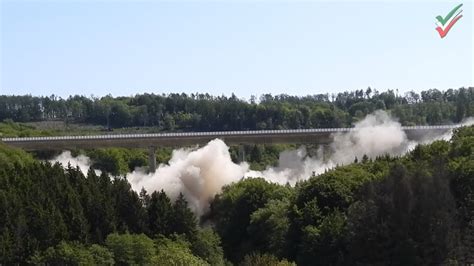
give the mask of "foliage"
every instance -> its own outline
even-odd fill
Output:
[[[197,231],[191,247],[193,254],[199,257],[204,259],[206,261],[211,265],[225,265],[224,256],[223,250],[221,246],[221,240],[219,236],[215,232],[212,228],[205,228]]]
[[[221,194],[216,196],[211,206],[211,217],[221,238],[226,257],[233,262],[250,261],[249,253],[258,252],[295,261],[300,265],[346,265],[350,264],[373,265],[465,264],[473,262],[474,238],[474,126],[458,129],[450,142],[437,141],[429,145],[420,145],[404,157],[396,158],[385,156],[370,160],[366,158],[360,163],[339,167],[299,183],[287,193],[282,193],[287,187],[267,183],[262,179],[244,180],[224,188]]]
[[[55,135],[55,132],[51,131],[41,130],[36,129],[35,127],[26,125],[24,124],[16,123],[11,119],[6,119],[2,121],[4,122],[0,122],[0,138],[5,137],[17,137],[38,136],[42,136]]]
[[[114,148],[108,148],[106,149],[100,149],[88,150],[84,151],[85,155],[91,158],[93,169],[99,169],[105,171],[114,175],[122,175],[132,171],[137,167],[141,167],[148,164],[148,156],[145,150],[136,149]]]
[[[53,265],[114,265],[114,261],[112,253],[104,247],[97,245],[91,245],[89,248],[77,243],[70,243],[62,242],[55,247],[51,247],[40,254],[36,254],[31,258],[29,262],[36,265],[40,264]]]
[[[141,265],[150,264],[155,253],[155,246],[153,240],[149,238],[143,234],[138,235],[124,234],[120,235],[115,233],[109,235],[106,240],[106,245],[111,251],[114,254],[115,262],[120,265]]]
[[[250,215],[251,220],[247,230],[253,241],[252,246],[257,250],[261,252],[271,252],[280,257],[286,257],[288,249],[287,240],[290,223],[288,216],[288,214],[290,203],[288,199],[284,199],[280,200],[271,200],[266,203],[264,207],[258,209]]]
[[[280,260],[276,257],[272,255],[268,254],[258,254],[252,253],[254,254],[246,255],[243,260],[239,265],[242,266],[296,266],[296,264],[291,262],[289,262],[286,260]]]
[[[167,236],[172,233],[172,221],[173,211],[172,204],[170,200],[163,190],[160,192],[156,191],[152,193],[147,207],[147,210],[149,222],[149,230],[152,235],[161,234]]]
[[[35,254],[40,254],[36,259],[41,259],[47,249],[52,257],[72,249],[85,250],[82,245],[113,243],[115,235],[109,234],[116,233],[148,234],[152,237],[161,234],[172,234],[176,229],[194,239],[196,220],[183,198],[173,205],[163,192],[165,199],[169,202],[170,218],[168,228],[154,228],[155,220],[149,218],[152,213],[150,205],[146,208],[141,198],[131,187],[127,180],[122,178],[111,178],[105,172],[98,176],[91,169],[86,178],[78,168],[69,167],[65,169],[60,165],[36,161],[25,152],[0,145],[0,205],[0,264],[10,264],[24,262]],[[179,219],[181,223],[174,223],[172,219]],[[132,238],[131,235],[124,235],[124,239]],[[85,251],[85,258],[89,259],[89,254]],[[66,244],[58,246],[63,240]],[[180,219],[188,217],[189,221]],[[108,234],[111,238],[106,241]],[[154,230],[150,235],[150,228]]]
[[[245,179],[224,187],[211,202],[210,213],[202,217],[199,224],[183,195],[172,200],[162,191],[154,191],[149,195],[144,189],[138,194],[123,177],[111,178],[106,172],[98,176],[91,170],[85,177],[79,169],[35,160],[29,154],[0,144],[0,265],[12,265],[28,263],[39,264],[107,265],[114,264],[201,265],[226,265],[228,260],[238,265],[294,265],[290,260],[300,265],[421,265],[469,264],[474,262],[474,126],[457,129],[450,141],[437,141],[427,145],[419,145],[405,156],[396,158],[385,156],[371,160],[364,158],[358,163],[338,167],[298,183],[293,187],[270,183],[261,178]]]
[[[443,90],[431,89],[418,94],[411,90],[403,96],[392,90],[381,92],[370,87],[365,90],[348,91],[335,94],[322,94],[299,97],[282,94],[273,96],[269,94],[260,95],[259,104],[253,96],[250,102],[239,99],[234,94],[230,97],[221,96],[215,97],[208,94],[178,94],[174,93],[166,95],[140,94],[130,97],[113,97],[109,95],[101,98],[90,98],[76,95],[65,99],[52,95],[48,97],[20,96],[0,96],[0,120],[11,119],[16,122],[43,121],[60,121],[101,125],[107,129],[129,127],[154,127],[158,129],[171,131],[238,130],[335,127],[348,126],[377,109],[390,110],[404,125],[423,124],[438,124],[459,121],[474,114],[474,87]]]
[[[20,167],[25,166],[30,164],[34,161],[31,155],[19,149],[15,149],[8,147],[7,147],[2,143],[0,141],[0,169],[7,169],[15,167],[13,166],[18,166]]]
[[[182,234],[186,235],[190,239],[196,234],[197,226],[197,220],[195,215],[188,207],[188,203],[185,199],[183,194],[180,193],[173,206],[173,210],[171,223],[173,232],[178,234]]]
[[[283,187],[276,184],[269,183],[259,177],[252,179],[247,179],[229,186],[224,187],[222,194],[216,196],[214,200],[211,204],[211,211],[213,220],[216,225],[216,230],[222,238],[223,245],[226,257],[231,260],[235,261],[241,258],[246,254],[254,250],[251,245],[254,235],[250,235],[247,228],[250,223],[250,217],[253,212],[265,206],[268,201],[282,199],[290,196],[292,192],[290,187]]]
[[[189,246],[190,246],[189,242],[183,240],[178,237],[175,241],[167,238],[162,237],[157,240],[157,255],[153,257],[152,262],[153,264],[158,265],[194,266],[200,266],[209,265],[205,260],[192,254]]]

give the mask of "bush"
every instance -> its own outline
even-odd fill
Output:
[[[98,245],[94,245],[87,247],[77,243],[72,243],[62,242],[55,247],[48,248],[45,252],[37,253],[30,258],[30,263],[35,264],[60,265],[114,265],[114,260],[111,252],[104,247]]]
[[[243,266],[296,266],[295,262],[290,262],[284,259],[285,260],[280,260],[276,257],[272,255],[266,254],[250,254],[252,255],[247,255],[245,256],[243,261],[238,265]]]
[[[138,235],[124,234],[120,235],[115,233],[109,235],[106,240],[106,244],[108,248],[114,255],[115,260],[117,264],[121,264],[130,265],[134,264],[137,265],[143,265],[152,263],[152,258],[155,254],[155,246],[153,240],[149,238],[143,234]]]

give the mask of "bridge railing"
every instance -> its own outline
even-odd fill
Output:
[[[333,133],[354,131],[360,128],[318,128],[316,129],[294,129],[272,130],[261,130],[239,131],[226,131],[204,132],[190,132],[168,133],[158,133],[136,134],[119,134],[97,135],[69,136],[57,136],[35,137],[5,138],[0,139],[4,142],[13,142],[44,141],[53,141],[76,140],[90,140],[113,139],[126,139],[149,138],[175,138],[190,137],[211,136],[215,137],[226,136],[260,135],[279,135],[313,133],[326,133],[328,132]],[[401,128],[404,130],[424,130],[447,129],[451,129],[459,127],[459,125],[439,125],[437,126],[405,126]]]

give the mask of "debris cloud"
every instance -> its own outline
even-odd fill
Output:
[[[70,151],[63,151],[62,153],[51,160],[49,161],[53,164],[57,162],[61,164],[62,164],[63,167],[67,167],[69,163],[73,168],[79,167],[79,168],[83,174],[87,176],[88,171],[91,166],[91,162],[90,158],[84,155],[80,155],[76,157],[73,157]],[[102,172],[99,170],[94,170],[96,174],[100,174]]]
[[[249,164],[245,162],[238,164],[234,163],[231,159],[228,146],[220,139],[213,140],[203,147],[186,148],[174,150],[170,160],[167,164],[160,164],[154,173],[148,173],[142,168],[138,168],[134,171],[125,175],[134,190],[138,192],[143,188],[149,193],[156,191],[164,190],[171,199],[175,199],[182,192],[197,215],[202,215],[208,210],[210,200],[221,191],[222,187],[243,178],[262,177],[271,182],[294,185],[298,181],[304,180],[315,174],[319,174],[338,165],[350,164],[356,157],[360,160],[365,155],[371,158],[386,154],[397,156],[403,154],[412,149],[418,144],[425,144],[440,139],[451,139],[451,132],[442,135],[434,133],[428,134],[421,141],[412,141],[408,139],[400,124],[383,111],[376,111],[357,123],[352,131],[333,134],[333,142],[329,145],[321,146],[314,156],[310,156],[304,146],[294,150],[288,150],[281,153],[276,167],[268,167],[263,171],[254,171],[249,169]],[[90,159],[83,155],[73,158],[69,152],[64,152],[54,160],[67,165],[68,161],[74,166],[78,166],[86,174],[90,164]],[[461,124],[465,125],[472,124],[474,119],[470,118]]]
[[[139,191],[144,188],[150,193],[154,191],[164,190],[170,198],[175,199],[181,193],[183,193],[195,212],[201,214],[207,210],[210,199],[219,192],[223,186],[241,179],[248,170],[248,163],[236,164],[232,162],[228,147],[221,139],[216,139],[211,141],[205,146],[201,148],[183,149],[174,150],[171,158],[168,164],[163,164],[159,165],[155,173],[146,174],[140,169],[126,175],[134,190]]]

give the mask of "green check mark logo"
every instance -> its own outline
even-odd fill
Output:
[[[463,4],[460,4],[457,6],[447,14],[448,15],[444,18],[441,16],[439,15],[435,18],[444,26],[446,24],[459,8],[461,8]]]
[[[439,34],[441,38],[445,38],[447,34],[454,25],[462,16],[461,14],[462,10],[458,10],[462,7],[463,4],[459,4],[453,9],[443,18],[442,16],[438,15],[436,18],[438,22],[436,23],[438,27],[436,27],[436,30]]]

